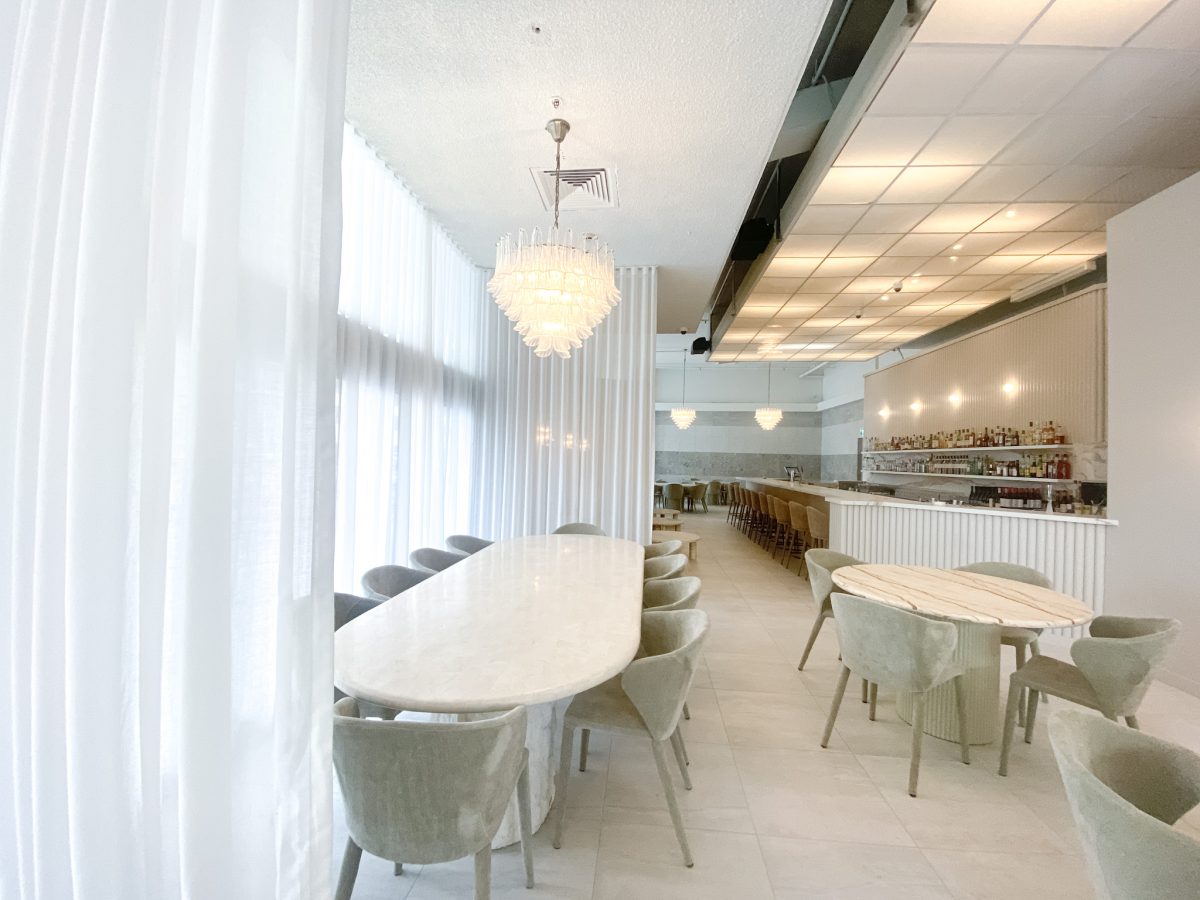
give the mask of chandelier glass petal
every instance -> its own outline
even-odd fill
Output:
[[[770,407],[756,408],[755,415],[755,419],[762,429],[768,431],[772,430],[778,425],[781,420],[783,415],[782,410]]]

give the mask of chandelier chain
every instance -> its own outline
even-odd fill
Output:
[[[559,213],[560,191],[561,178],[560,174],[561,170],[561,148],[562,144],[561,139],[555,141],[556,145],[555,193],[554,200],[554,227],[556,231],[559,226]]]

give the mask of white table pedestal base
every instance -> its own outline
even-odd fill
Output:
[[[998,625],[957,622],[958,639],[954,659],[965,664],[964,678],[968,721],[968,740],[970,744],[987,744],[996,740],[999,699],[1000,667],[1000,629]],[[925,733],[948,741],[959,742],[959,721],[954,686],[952,680],[932,690],[927,694],[925,714]],[[913,694],[901,691],[897,699],[897,714],[903,721],[911,723],[913,716]]]

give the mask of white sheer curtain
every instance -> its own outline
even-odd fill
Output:
[[[548,532],[571,520],[598,524],[611,535],[648,543],[653,485],[654,427],[653,391],[656,323],[656,269],[646,267],[617,269],[622,301],[569,360],[536,358],[513,331],[511,323],[485,296],[483,303],[483,367],[490,374],[484,381],[476,459],[475,533],[494,538]]]
[[[347,5],[339,0],[26,2],[6,3],[0,18],[0,370],[0,864],[0,897],[10,898],[325,898],[329,891],[333,411],[339,216],[337,207]]]
[[[365,142],[347,126],[343,159],[345,221],[338,340],[338,461],[336,582],[339,590],[360,593],[359,580],[366,569],[385,563],[407,564],[410,550],[427,545],[441,547],[447,534],[468,530],[474,491],[471,482],[480,380],[478,333],[484,277]]]

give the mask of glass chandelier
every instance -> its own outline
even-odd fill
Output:
[[[579,247],[570,229],[563,235],[559,229],[561,145],[571,126],[564,119],[554,118],[545,126],[556,144],[554,225],[544,232],[536,227],[528,237],[522,228],[514,241],[511,233],[498,241],[495,271],[487,286],[499,307],[514,324],[515,329],[538,357],[547,357],[552,353],[568,360],[573,348],[578,349],[621,298],[616,286],[613,254],[610,248],[591,234],[584,235]]]
[[[755,418],[757,422],[763,430],[768,431],[772,430],[778,425],[782,418],[783,414],[781,409],[770,406],[771,371],[771,364],[768,362],[768,395],[767,400],[768,406],[759,408],[755,411]]]
[[[686,406],[686,373],[688,352],[685,348],[684,355],[682,405],[671,409],[670,417],[674,424],[681,430],[685,430],[694,422],[697,412],[692,408]]]

